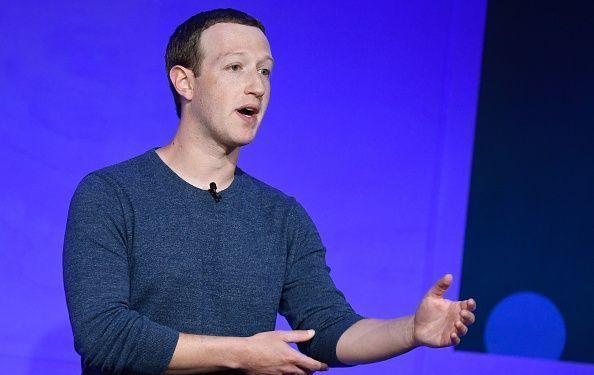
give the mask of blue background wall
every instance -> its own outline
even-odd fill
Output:
[[[328,248],[333,277],[357,311],[364,315],[385,318],[411,313],[428,287],[441,275],[450,271],[460,280],[466,211],[486,5],[484,0],[411,1],[368,1],[360,3],[318,2],[307,4],[299,2],[175,1],[132,1],[109,3],[20,1],[3,4],[0,14],[0,125],[4,142],[0,190],[0,300],[0,371],[15,374],[76,373],[80,367],[74,351],[62,287],[61,250],[68,203],[77,183],[87,172],[125,159],[167,142],[175,132],[176,118],[163,67],[164,48],[174,27],[199,10],[230,6],[244,10],[263,20],[277,62],[272,79],[272,101],[257,140],[241,152],[240,165],[244,170],[298,198],[313,217]],[[593,374],[593,367],[585,365],[448,350],[418,349],[400,358],[372,365],[330,371],[345,374],[424,374],[480,371],[484,374],[556,373]],[[456,281],[449,296],[458,298],[459,285]]]
[[[481,302],[481,318],[458,349],[594,363],[594,303],[583,298],[594,294],[594,249],[592,238],[594,231],[593,200],[594,172],[594,97],[591,92],[594,81],[594,49],[590,47],[594,40],[594,2],[578,0],[543,0],[533,1],[497,0],[488,3],[478,110],[476,124],[471,185],[468,206],[461,293],[473,295]]]

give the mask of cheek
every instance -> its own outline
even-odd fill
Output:
[[[199,106],[200,110],[207,114],[211,116],[215,114],[220,111],[223,98],[221,91],[222,90],[218,90],[216,85],[206,88],[203,87],[201,90],[196,93],[200,104]]]
[[[234,103],[233,102],[234,87],[236,87],[231,83],[220,80],[214,84],[209,96],[210,96],[209,101],[218,107],[219,110],[229,110]]]
[[[268,104],[270,100],[271,93],[270,92],[270,86],[268,85],[266,92],[266,93],[263,98],[263,105],[266,107]]]
[[[196,97],[200,98],[203,104],[207,105],[211,105],[216,102],[221,100],[224,95],[225,82],[215,77],[204,77],[200,84],[196,86],[194,94]]]

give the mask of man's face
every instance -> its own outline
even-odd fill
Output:
[[[208,137],[224,147],[233,148],[251,143],[255,136],[269,102],[270,86],[269,76],[273,62],[268,41],[262,31],[255,27],[229,23],[218,23],[203,31],[200,39],[201,63],[198,77],[195,78],[195,87],[191,104],[191,113]]]

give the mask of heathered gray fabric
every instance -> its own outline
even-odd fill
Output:
[[[217,204],[207,191],[193,187],[178,176],[161,160],[153,149],[140,156],[89,174],[80,183],[71,202],[65,238],[63,260],[65,290],[77,351],[80,355],[84,374],[135,373],[159,374],[166,369],[175,348],[179,332],[225,336],[247,336],[274,329],[277,311],[286,316],[294,329],[315,329],[317,333],[312,341],[299,347],[301,351],[333,366],[341,366],[336,357],[336,344],[341,334],[361,317],[355,313],[332,282],[325,260],[325,250],[314,225],[304,209],[292,198],[250,176],[237,168],[232,185],[221,193],[223,199]]]

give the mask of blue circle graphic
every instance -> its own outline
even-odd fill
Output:
[[[519,292],[508,296],[499,302],[492,311],[487,321],[484,337],[487,351],[491,353],[510,355],[556,359],[560,358],[565,345],[566,335],[565,323],[562,315],[554,303],[546,297],[540,294],[532,292]]]

